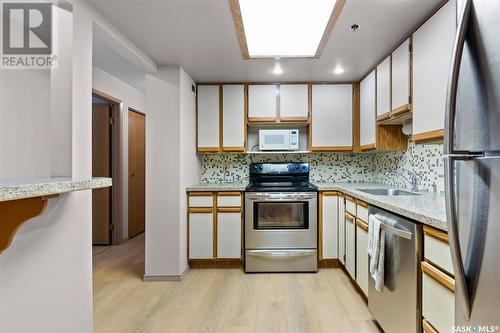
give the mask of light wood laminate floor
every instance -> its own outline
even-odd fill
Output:
[[[318,274],[245,274],[241,269],[205,269],[190,270],[182,282],[142,282],[144,263],[144,236],[141,235],[121,245],[111,247],[94,255],[94,332],[290,332],[379,332],[365,303],[357,293],[344,273],[338,269],[322,269]]]

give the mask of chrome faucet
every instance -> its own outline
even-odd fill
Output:
[[[410,175],[410,180],[401,173],[397,171],[390,171],[385,173],[385,176],[390,176],[391,174],[398,175],[403,178],[404,181],[410,186],[411,190],[411,191],[416,192],[418,191],[418,178],[415,172],[405,169]]]

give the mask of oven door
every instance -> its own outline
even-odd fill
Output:
[[[302,193],[246,193],[245,200],[245,249],[251,249],[294,248],[313,249],[317,249],[317,194],[314,192],[306,192]]]

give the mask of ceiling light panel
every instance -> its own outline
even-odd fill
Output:
[[[315,56],[324,33],[335,6],[336,0],[239,0],[239,4],[249,57],[254,58],[287,57],[311,57]]]

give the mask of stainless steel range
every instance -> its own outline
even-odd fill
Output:
[[[245,199],[245,272],[317,272],[317,188],[309,182],[309,165],[305,163],[253,163],[250,167],[250,183],[246,190]]]

